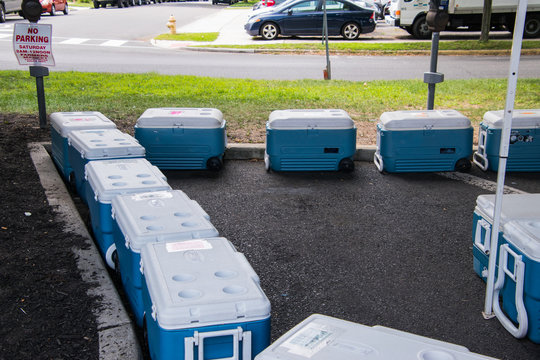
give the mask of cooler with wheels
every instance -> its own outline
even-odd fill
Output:
[[[142,326],[143,309],[142,298],[142,276],[140,270],[140,253],[143,246],[149,243],[175,240],[179,241],[203,238],[216,237],[220,234],[211,223],[207,214],[196,201],[192,200],[183,192],[179,190],[131,194],[115,196],[112,200],[113,232],[117,253],[115,269],[119,270],[126,293],[138,325]]]
[[[465,360],[496,359],[471,352],[465,347],[409,333],[381,326],[367,326],[323,315],[315,314],[310,316],[283,335],[254,359],[257,360],[336,360],[369,359],[392,360],[404,359],[427,360]]]
[[[115,269],[114,256],[116,249],[113,236],[113,224],[111,203],[113,198],[118,195],[167,190],[171,189],[165,177],[158,168],[149,163],[146,159],[137,158],[135,159],[127,159],[92,161],[85,165],[85,172],[88,183],[86,197],[88,205],[92,230],[99,250],[109,267]]]
[[[141,249],[143,280],[143,295],[147,341],[152,359],[230,359],[245,360],[252,359],[270,344],[270,303],[260,286],[258,277],[242,253],[237,252],[231,243],[225,238],[212,238],[175,242],[149,243]]]
[[[506,171],[513,172],[535,172],[540,171],[540,109],[531,109],[527,110],[513,110],[512,123],[506,168]],[[499,164],[499,154],[504,117],[504,110],[497,111],[489,111],[484,114],[483,120],[480,124],[478,139],[478,149],[474,154],[473,161],[483,170],[497,171]]]
[[[226,123],[220,110],[211,108],[152,108],[146,110],[137,121],[135,128],[135,137],[146,149],[146,156],[149,161],[161,169],[205,169],[217,171],[221,169],[227,142],[226,135]]]
[[[272,112],[266,125],[266,141],[265,164],[267,170],[282,171],[354,171],[353,157],[356,150],[356,128],[354,122],[344,110],[334,109],[315,109],[311,110],[294,109],[290,110],[277,110]]]
[[[94,129],[92,130],[78,130],[70,132],[68,136],[68,140],[69,146],[68,150],[70,163],[72,165],[76,189],[82,200],[86,203],[85,192],[85,188],[86,183],[85,176],[85,165],[90,161],[113,159],[138,158],[143,158],[145,154],[145,149],[131,136],[116,129]]]
[[[95,129],[115,129],[116,125],[101,113],[92,111],[85,111],[81,112],[55,112],[50,115],[51,127],[52,158],[60,170],[60,172],[66,181],[70,181],[70,175],[73,171],[69,160],[68,143],[68,135],[72,130]]]
[[[493,311],[503,326],[514,336],[518,338],[528,337],[532,342],[540,344],[540,219],[533,220],[516,220],[506,223],[503,228],[504,243],[500,245],[499,251],[498,268],[496,274],[497,279],[494,286]]]
[[[402,111],[386,112],[381,115],[377,126],[377,147],[374,156],[374,162],[380,172],[385,171],[390,173],[409,172],[467,171],[471,168],[470,158],[472,154],[473,138],[473,129],[469,119],[457,111],[453,110],[406,110]]]
[[[477,197],[476,204],[473,215],[473,229],[472,233],[473,247],[473,266],[475,273],[486,282],[488,268],[489,256],[491,245],[491,236],[495,203],[495,195],[491,194],[489,195],[481,195]],[[540,220],[540,194],[504,194],[502,200],[502,204],[500,220],[500,227],[498,231],[499,244],[504,243],[502,228],[508,221],[517,220],[535,219]]]

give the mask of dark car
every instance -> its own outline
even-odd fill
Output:
[[[246,32],[252,36],[260,36],[268,40],[274,40],[278,35],[293,36],[321,36],[323,29],[323,0],[298,0],[290,2],[286,2],[266,12],[253,15],[245,25]],[[328,36],[342,36],[348,40],[357,39],[361,33],[368,33],[375,31],[376,23],[374,17],[374,9],[365,2],[361,1],[337,0],[326,0],[328,31]]]

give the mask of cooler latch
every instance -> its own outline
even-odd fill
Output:
[[[239,355],[240,341],[242,341],[242,360],[251,360],[251,331],[244,331],[240,326],[235,329],[207,332],[201,332],[195,331],[193,337],[187,337],[184,339],[185,345],[185,360],[194,360],[195,345],[198,347],[198,359],[205,359],[204,354],[204,340],[208,338],[231,336],[233,337],[233,354],[231,357],[215,359],[212,360],[238,360],[240,359]]]

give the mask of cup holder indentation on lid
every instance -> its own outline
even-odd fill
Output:
[[[185,222],[181,224],[184,227],[195,227],[199,225],[199,223],[195,222]]]
[[[149,174],[143,173],[141,174],[137,174],[136,177],[141,178],[146,178],[152,176]]]
[[[114,141],[119,141],[117,142],[124,141],[126,140],[123,138],[115,138]]]
[[[128,184],[125,182],[115,182],[111,184],[114,186],[121,187],[123,186],[125,186]]]
[[[189,212],[175,212],[174,215],[176,217],[187,217],[191,216],[191,213]]]
[[[128,146],[132,144],[128,142],[122,142],[118,144],[120,145],[124,145]]]
[[[123,177],[119,175],[111,175],[107,177],[110,179],[120,179]]]
[[[200,290],[194,289],[184,289],[178,293],[178,296],[185,299],[194,299],[198,298],[202,296],[202,292]]]
[[[540,222],[538,221],[531,221],[533,222],[529,222],[529,226],[533,227],[534,228],[540,228]]]
[[[150,231],[160,231],[164,229],[163,226],[162,226],[150,225],[152,226],[147,226],[146,229]]]
[[[450,353],[446,351],[442,350],[427,350],[419,354],[419,359],[422,360],[455,360],[455,357]]]
[[[93,139],[91,140],[90,141],[90,142],[94,142],[94,143],[98,142],[102,142],[102,140],[100,139]]]
[[[215,277],[222,279],[230,279],[235,277],[239,274],[235,271],[229,270],[219,270],[221,271],[216,271],[214,274]]]
[[[97,147],[103,147],[107,146],[107,144],[99,143],[94,145]]]
[[[158,218],[157,216],[149,215],[142,215],[144,216],[140,216],[140,218],[141,220],[150,221],[156,220]]]
[[[156,181],[150,180],[149,180],[142,181],[142,184],[147,185],[151,185],[156,184]]]
[[[186,273],[183,273],[175,275],[171,278],[175,281],[180,282],[190,282],[195,280],[197,278],[192,274]]]
[[[227,286],[222,289],[224,293],[232,295],[236,295],[245,293],[247,290],[245,287],[237,285],[229,285],[231,286]]]

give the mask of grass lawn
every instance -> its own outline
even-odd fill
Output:
[[[359,130],[359,143],[371,143],[372,139],[362,140],[363,136],[374,137],[375,121],[383,112],[410,109],[424,109],[427,101],[427,85],[420,80],[355,82],[351,81],[298,80],[294,81],[228,79],[188,76],[171,76],[152,73],[144,74],[126,74],[59,72],[53,72],[44,80],[48,113],[60,111],[99,111],[117,123],[118,128],[133,134],[133,127],[137,119],[148,107],[211,107],[221,109],[227,122],[227,130],[230,142],[244,142],[263,143],[265,136],[265,124],[271,111],[279,109],[291,109],[338,108],[346,110],[356,122],[359,128],[367,129],[365,133]],[[435,103],[436,108],[457,109],[478,125],[485,111],[504,108],[507,84],[505,79],[475,79],[471,80],[450,80],[437,85]],[[0,71],[0,112],[7,113],[37,114],[36,86],[34,78],[30,77],[27,71]],[[523,79],[518,82],[515,108],[538,108],[540,104],[540,79]]]

